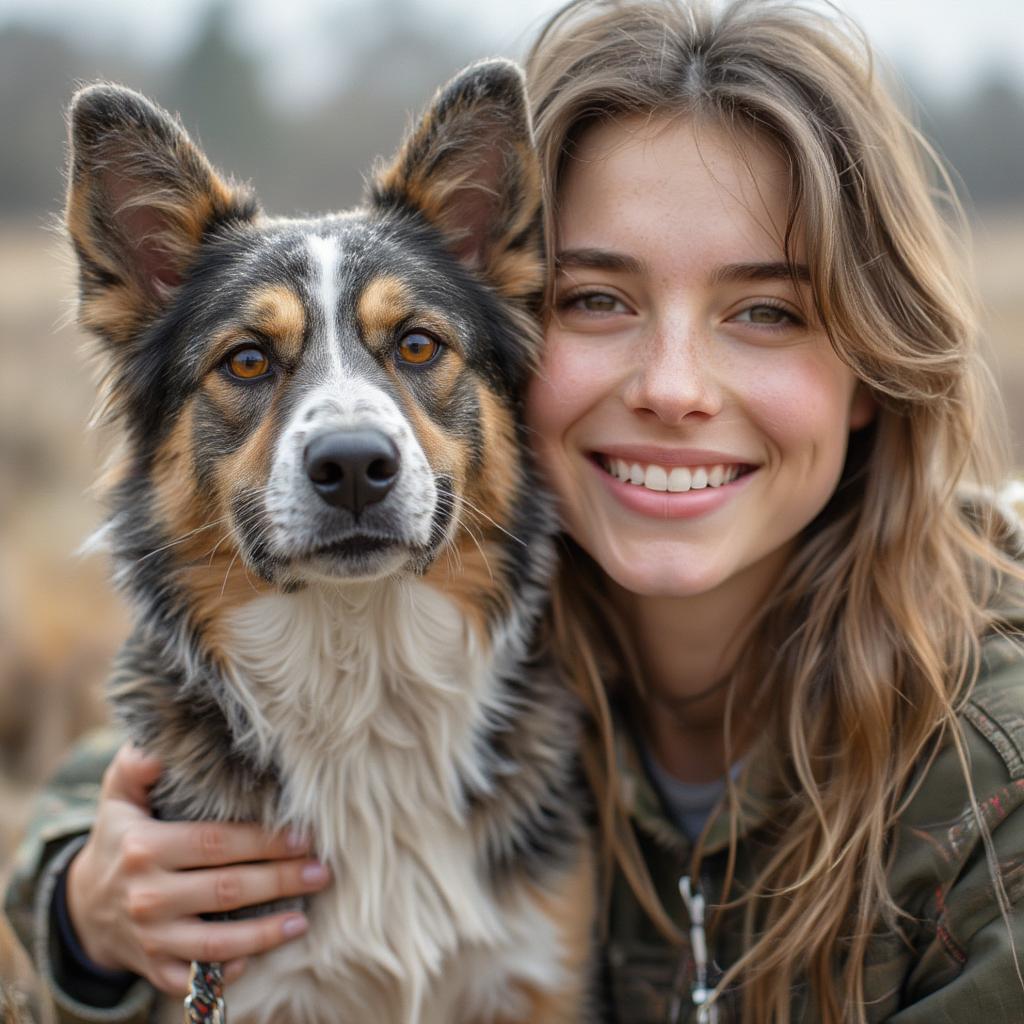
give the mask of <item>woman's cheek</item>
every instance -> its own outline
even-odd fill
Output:
[[[746,408],[769,442],[781,448],[806,445],[809,441],[815,448],[845,438],[849,430],[849,412],[854,386],[853,374],[830,352],[793,349],[788,351],[772,353],[778,358],[758,360],[746,370],[747,383],[743,390]]]
[[[594,389],[595,362],[587,357],[584,347],[562,338],[557,332],[549,331],[540,368],[528,389],[526,412],[528,426],[546,442],[552,442],[560,438],[582,415],[587,406],[589,393]]]

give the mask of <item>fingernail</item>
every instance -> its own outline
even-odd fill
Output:
[[[329,874],[328,870],[325,865],[319,862],[311,862],[302,868],[301,873],[302,881],[307,884],[314,885],[322,884],[328,880]]]
[[[308,921],[303,915],[294,915],[285,919],[282,925],[282,931],[285,936],[290,938],[298,936],[306,932],[308,928]]]
[[[309,845],[309,838],[304,832],[292,827],[287,834],[286,841],[289,849],[296,851],[301,851],[306,849]]]

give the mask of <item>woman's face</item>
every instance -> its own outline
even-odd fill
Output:
[[[689,596],[705,593],[788,554],[791,542],[825,505],[839,480],[850,432],[873,417],[873,401],[834,352],[813,316],[808,285],[793,282],[785,264],[782,240],[788,207],[788,176],[781,156],[753,138],[740,147],[721,130],[683,120],[631,120],[591,128],[575,150],[560,192],[556,305],[548,327],[544,362],[529,394],[528,411],[543,468],[558,497],[566,529],[616,583],[632,593],[654,596]]]

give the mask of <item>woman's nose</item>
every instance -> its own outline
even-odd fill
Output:
[[[715,362],[708,335],[693,323],[673,327],[660,326],[644,339],[638,362],[626,385],[623,399],[633,412],[652,415],[668,425],[676,425],[688,417],[711,417],[721,410],[721,394]]]

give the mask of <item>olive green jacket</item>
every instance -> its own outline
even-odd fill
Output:
[[[954,749],[945,749],[929,767],[896,832],[890,888],[899,906],[909,914],[904,937],[880,933],[871,942],[866,965],[866,1013],[869,1021],[901,1024],[1024,1024],[1024,991],[1014,966],[1013,944],[1024,957],[1024,695],[1024,656],[1006,640],[986,644],[985,668],[962,718],[976,797],[991,834],[1011,908],[1009,929],[998,909],[986,858]],[[143,1022],[152,1014],[154,991],[139,981],[117,1006],[90,1007],[62,990],[60,952],[50,927],[49,910],[53,881],[80,844],[93,816],[102,772],[117,746],[117,735],[107,731],[80,745],[40,800],[6,895],[6,913],[34,959],[63,1022]],[[688,940],[674,947],[662,939],[619,878],[614,880],[605,974],[611,1018],[619,1024],[697,1022],[693,999],[694,965]],[[690,863],[691,844],[667,818],[625,729],[619,733],[620,774],[639,840],[663,903],[685,934],[690,927],[677,884]],[[744,796],[737,880],[752,877],[760,833],[773,814],[770,802]],[[729,828],[723,816],[712,825],[701,869],[700,887],[712,907],[722,888]],[[738,924],[726,915],[708,937],[710,960],[721,969],[734,962],[741,952]],[[718,1008],[719,1024],[738,1021],[737,995],[729,992]],[[813,1022],[816,1017],[800,990],[794,993],[794,1021]]]
[[[141,978],[115,1007],[92,1006],[66,992],[58,981],[67,974],[50,913],[54,884],[72,857],[80,848],[95,816],[102,775],[123,740],[114,729],[104,729],[90,734],[77,745],[36,802],[24,841],[17,852],[3,907],[16,934],[32,957],[44,988],[52,1001],[56,1019],[63,1024],[93,1022],[142,1024],[150,1019],[156,1003],[156,991]]]
[[[908,917],[901,936],[883,931],[871,940],[865,963],[865,1014],[870,1024],[1024,1024],[1024,987],[1015,965],[1014,949],[1024,965],[1024,654],[1008,640],[991,640],[985,645],[984,668],[962,718],[976,800],[989,830],[1011,909],[1008,923],[998,908],[987,858],[955,749],[950,743],[929,766],[895,833],[889,892]],[[606,972],[612,1017],[618,1024],[662,1024],[699,1021],[694,999],[695,969],[688,938],[676,947],[665,940],[640,908],[621,875],[613,880]],[[619,772],[642,851],[663,904],[686,937],[690,927],[678,881],[690,871],[692,844],[669,820],[625,728],[618,729]],[[748,793],[742,795],[735,893],[755,874],[772,803]],[[729,821],[723,814],[711,822],[700,869],[700,887],[711,908],[722,893],[729,841]],[[711,982],[741,956],[740,912],[725,912],[717,923],[710,913],[707,940]],[[718,1024],[732,1024],[740,1019],[738,993],[728,991],[718,1003]],[[792,1021],[812,1022],[818,1019],[803,990],[793,992]]]

